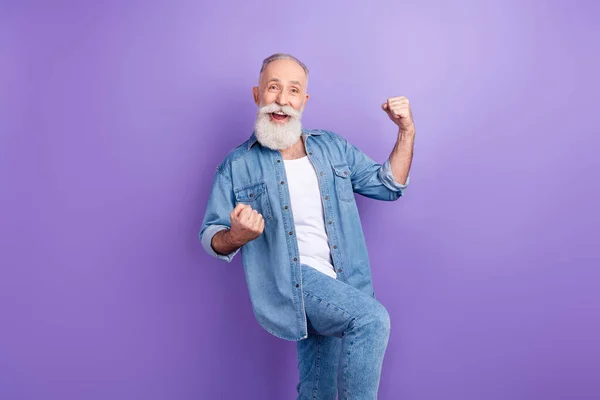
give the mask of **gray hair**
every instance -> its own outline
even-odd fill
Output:
[[[276,53],[264,59],[262,66],[260,70],[261,74],[267,66],[269,64],[274,61],[279,60],[291,60],[295,62],[302,67],[306,75],[308,76],[309,71],[306,65],[300,61],[300,60],[293,56],[289,54],[281,53]]]

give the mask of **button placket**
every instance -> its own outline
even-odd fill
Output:
[[[307,145],[306,150],[308,155],[317,175],[319,187],[322,193],[321,197],[325,214],[324,217],[328,224],[325,225],[329,240],[329,244],[333,250],[332,251],[332,255],[335,263],[339,265],[338,272],[342,272],[343,263],[338,245],[337,236],[333,225],[334,219],[334,212],[330,201],[329,190],[330,189],[327,184],[328,179],[324,172],[325,165],[330,165],[325,161],[322,166],[319,157],[313,155],[312,149]]]
[[[281,179],[280,182],[279,192],[280,204],[284,204],[290,201],[289,194],[287,197],[285,193],[286,189],[284,187],[286,182],[285,181],[286,176],[285,172],[285,168],[282,164],[281,159],[277,158],[276,161],[275,166],[277,173],[277,178]],[[289,213],[283,213],[283,222],[285,230],[290,229],[289,235],[293,237],[294,231],[293,233],[293,221],[289,221],[291,217]],[[301,272],[298,268],[297,270],[299,260],[297,254],[295,254],[298,250],[293,250],[288,247],[288,251],[292,250],[291,251],[290,257],[293,257],[293,263],[296,274],[296,278]],[[282,209],[287,211],[291,209],[289,204],[282,207]],[[295,289],[300,287],[299,283],[295,283],[294,285]],[[293,279],[296,280],[297,278]]]

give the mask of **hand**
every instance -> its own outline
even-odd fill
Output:
[[[257,238],[264,232],[265,222],[262,215],[255,210],[249,205],[239,203],[230,214],[231,226],[229,233],[230,238],[234,244],[240,247]]]
[[[408,99],[403,96],[397,97],[388,98],[386,102],[382,104],[382,109],[387,113],[389,117],[399,128],[403,132],[407,132],[411,131],[414,132],[414,123]]]

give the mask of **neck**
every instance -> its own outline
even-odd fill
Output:
[[[301,158],[307,155],[305,148],[304,142],[304,138],[302,136],[295,144],[287,148],[280,151],[284,160],[293,160]]]

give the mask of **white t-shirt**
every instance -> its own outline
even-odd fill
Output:
[[[316,269],[321,272],[334,278],[337,278],[332,262],[328,239],[325,227],[324,214],[316,171],[307,156],[294,160],[284,160],[296,233],[300,256],[300,262]]]

